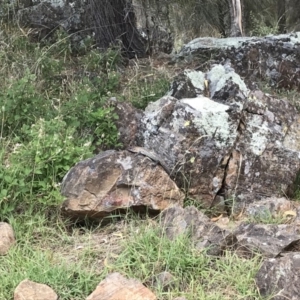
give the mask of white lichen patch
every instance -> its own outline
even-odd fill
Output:
[[[237,132],[237,124],[230,122],[228,113],[225,111],[229,109],[229,106],[215,102],[208,98],[204,97],[197,97],[199,98],[183,99],[180,101],[188,105],[186,109],[191,113],[195,112],[193,121],[192,119],[193,124],[197,126],[199,130],[199,134],[205,132],[205,134],[211,137],[214,137],[217,147],[221,148],[231,146],[234,142],[236,138]]]
[[[50,3],[51,6],[56,7],[64,7],[66,5],[66,1],[64,0],[42,0],[39,2]]]
[[[121,165],[122,165],[123,169],[126,170],[132,169],[132,164],[133,164],[132,160],[130,156],[129,156],[125,158],[120,158],[116,160],[117,163]]]
[[[210,90],[211,98],[217,92],[224,88],[229,80],[238,85],[240,90],[246,98],[247,94],[248,96],[249,91],[245,83],[238,74],[234,72],[230,66],[216,65],[207,73],[207,78],[210,82]]]
[[[204,73],[200,71],[190,70],[185,70],[184,74],[189,78],[192,84],[195,88],[201,90],[199,91],[204,91],[205,87],[205,77]]]
[[[288,130],[284,138],[283,143],[284,147],[290,150],[295,151],[300,151],[300,116],[297,116],[296,120],[293,123],[288,129]]]
[[[262,116],[258,115],[253,115],[251,119],[249,121],[247,125],[247,130],[252,133],[249,145],[251,152],[258,156],[262,154],[266,148],[271,132],[267,122],[263,122],[262,120]]]
[[[203,112],[209,112],[213,113],[220,112],[227,112],[225,111],[229,109],[229,107],[230,106],[219,103],[216,102],[207,97],[202,96],[195,98],[190,98],[182,99],[181,102],[189,105],[196,110]]]

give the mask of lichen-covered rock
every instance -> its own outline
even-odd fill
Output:
[[[170,178],[163,168],[149,158],[141,154],[136,154],[126,151],[116,151],[110,150],[102,153],[90,159],[80,162],[69,171],[65,177],[62,184],[62,194],[67,198],[64,202],[62,208],[64,213],[73,218],[83,218],[87,217],[98,219],[116,210],[125,210],[129,208],[141,209],[146,207],[152,210],[162,210],[166,208],[178,205],[182,205],[183,201],[184,195]]]
[[[256,284],[259,290],[261,296],[265,297],[272,296],[272,300],[296,300],[300,299],[300,252],[298,252],[285,254],[283,257],[266,259],[263,263],[255,278]]]
[[[92,19],[88,17],[89,13],[89,7],[85,0],[81,0],[67,1],[63,0],[57,1],[56,0],[40,1],[40,0],[32,2],[28,6],[28,0],[22,0],[18,3],[20,8],[17,15],[20,26],[35,29],[29,33],[32,38],[39,40],[46,37],[50,37],[57,29],[62,29],[68,34],[73,33],[69,36],[70,39],[76,47],[80,48],[85,38],[92,38],[93,34],[93,26]]]
[[[299,48],[300,40],[300,31],[294,33],[275,36],[268,36],[259,38],[255,37],[221,38],[223,39],[213,38],[197,38],[185,45],[177,55],[177,59],[189,59],[194,61],[198,59],[202,62],[203,58],[207,57],[206,62],[211,60],[217,63],[222,63],[230,61],[237,73],[241,76],[249,79],[249,81],[254,81],[261,78],[266,79],[274,86],[285,88],[291,88],[296,87],[299,91],[300,87],[300,83],[299,79],[300,71],[299,67],[300,63],[300,52]]]
[[[299,230],[294,225],[290,225],[280,224],[281,225],[269,224],[265,225],[265,224],[242,223],[236,229],[234,233],[238,241],[236,245],[237,249],[237,253],[243,256],[251,256],[255,253],[260,253],[266,257],[277,257],[281,253],[286,250],[295,243],[299,243],[300,237]]]
[[[295,182],[300,168],[300,137],[299,115],[295,107],[286,100],[276,98],[258,91],[249,92],[243,80],[237,75],[229,64],[223,65],[216,65],[206,73],[187,71],[180,80],[186,80],[188,89],[173,86],[169,94],[176,95],[179,99],[168,96],[148,105],[143,118],[139,140],[143,146],[159,153],[173,171],[172,175],[177,184],[182,187],[187,187],[188,195],[207,206],[211,206],[220,203],[217,199],[224,199],[227,204],[229,198],[234,205],[233,212],[238,215],[242,210],[245,204],[268,197],[280,197],[284,194],[292,196],[296,186]],[[195,95],[198,97],[184,98],[190,95]],[[184,81],[179,85],[184,88]]]
[[[228,110],[230,106],[215,102],[205,97],[177,100],[171,97],[166,97],[148,106],[146,110],[144,119],[142,120],[146,125],[147,130],[143,134],[144,144],[146,148],[151,149],[159,153],[169,165],[169,167],[178,184],[189,186],[188,192],[190,196],[210,206],[217,194],[221,189],[227,163],[235,142],[237,135],[237,129],[239,124],[238,111],[230,118]]]
[[[142,134],[143,145],[147,148],[157,151],[168,164],[177,183],[181,186],[189,186],[188,192],[190,196],[207,206],[211,206],[217,194],[221,191],[227,165],[238,136],[238,128],[243,107],[248,91],[244,83],[230,67],[217,65],[207,74],[189,71],[184,76],[193,87],[193,92],[197,97],[191,98],[176,99],[170,96],[165,97],[151,104],[146,108],[144,117],[142,121],[146,129]],[[217,100],[213,100],[203,95],[206,91],[216,96]],[[188,92],[182,91],[181,97],[188,96]],[[229,95],[226,86],[233,86]],[[210,86],[206,85],[205,78],[209,78]],[[170,94],[177,94],[176,90],[172,90]],[[222,80],[226,77],[227,81]]]
[[[268,197],[280,197],[284,194],[290,195],[293,193],[294,185],[300,166],[300,148],[292,137],[300,134],[298,127],[293,125],[298,122],[298,114],[294,106],[287,101],[274,98],[259,91],[251,93],[248,97],[240,120],[239,135],[227,167],[227,175],[225,179],[226,198],[236,197],[238,201],[243,203]]]

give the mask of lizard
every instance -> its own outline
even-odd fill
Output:
[[[128,148],[127,150],[130,152],[138,154],[141,154],[149,158],[155,162],[156,163],[161,165],[166,172],[170,175],[171,172],[170,171],[168,167],[164,162],[157,154],[152,151],[142,147],[135,146],[135,147]]]

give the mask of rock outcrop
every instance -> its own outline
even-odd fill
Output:
[[[238,215],[249,203],[269,197],[293,196],[298,186],[297,180],[300,167],[300,115],[295,107],[285,99],[279,99],[258,90],[249,91],[245,83],[229,64],[223,65],[216,65],[207,72],[188,70],[176,78],[168,95],[148,105],[144,112],[134,109],[130,106],[114,103],[115,111],[121,116],[118,124],[121,140],[126,148],[133,145],[140,146],[146,152],[156,153],[161,159],[156,161],[163,165],[179,188],[183,189],[189,197],[207,207],[217,206],[220,212],[229,212]],[[112,182],[119,182],[120,170],[118,161],[129,159],[128,153],[105,152],[104,156],[108,155],[110,163],[97,168],[114,175]],[[163,195],[159,201],[164,205],[149,204],[153,193],[143,193],[144,197],[149,194],[148,200],[134,200],[127,196],[125,202],[135,206],[145,205],[152,209],[160,210],[169,207],[169,200],[162,200],[162,197],[170,198],[169,194],[162,191]],[[161,175],[153,174],[160,169],[151,167],[151,157],[147,159],[141,157],[144,163],[140,162],[151,178],[158,182],[150,184],[156,189],[165,189]],[[71,191],[71,184],[66,188],[66,179],[63,185],[63,194],[69,198],[67,207],[81,193]],[[111,203],[118,203],[122,209],[129,206],[113,196],[113,200],[104,211],[110,211],[119,206]],[[103,206],[97,199],[84,206],[89,209],[94,206],[99,208]],[[180,203],[177,188],[166,188],[172,192],[176,203]],[[131,179],[121,179],[122,185],[134,185]],[[104,161],[100,155],[95,160],[100,166]],[[87,163],[81,163],[77,168],[77,176],[79,176],[79,168]],[[141,174],[140,170],[136,173]]]
[[[295,183],[300,166],[299,115],[295,107],[286,100],[273,97],[257,90],[250,92],[244,82],[229,65],[215,65],[207,74],[200,71],[187,71],[180,78],[181,83],[172,85],[170,95],[150,104],[146,109],[142,124],[143,131],[140,135],[139,139],[144,147],[157,151],[164,159],[171,170],[176,183],[181,187],[188,186],[187,192],[189,196],[208,206],[214,205],[217,198],[229,199],[235,205],[237,214],[244,206],[239,204],[273,196],[292,195],[295,188]]]

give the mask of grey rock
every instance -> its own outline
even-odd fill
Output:
[[[282,224],[278,225],[270,224],[265,225],[265,224],[242,223],[235,229],[234,233],[238,241],[236,247],[237,245],[237,251],[240,255],[245,256],[251,256],[255,253],[260,253],[266,257],[277,257],[281,253],[288,250],[294,243],[299,243],[300,237],[299,230],[293,225],[286,225]]]
[[[292,300],[296,300],[300,299],[300,252],[298,252],[285,254],[283,257],[266,259],[263,263],[255,278],[256,284],[262,297],[272,296],[272,300],[284,300],[288,299]]]
[[[229,249],[235,245],[237,241],[235,236],[229,231],[221,229],[217,225],[210,221],[208,217],[194,207],[190,206],[185,208],[175,207],[167,209],[161,213],[161,226],[166,235],[170,239],[175,239],[178,235],[189,233],[194,242],[195,248],[201,251],[205,250],[208,255],[221,255],[225,249]]]
[[[195,39],[183,46],[177,56],[177,60],[186,59],[190,60],[201,59],[209,52],[212,57],[211,61],[222,64],[230,61],[236,72],[241,76],[245,78],[248,82],[262,79],[263,78],[269,81],[271,85],[283,88],[300,88],[300,81],[298,80],[300,72],[299,66],[300,60],[299,52],[300,32],[293,33],[274,36],[259,37],[249,37],[227,38],[217,39],[219,38],[199,38]]]

